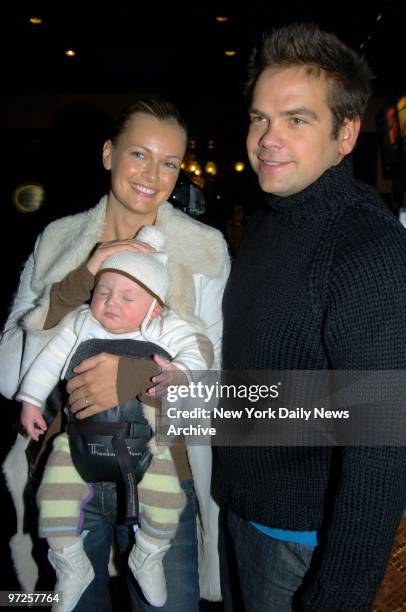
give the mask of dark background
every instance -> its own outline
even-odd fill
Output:
[[[365,55],[374,72],[372,109],[367,118],[367,128],[361,135],[355,156],[356,175],[382,190],[378,177],[378,163],[381,140],[374,115],[398,96],[406,94],[405,63],[405,2],[383,0],[362,6],[360,2],[289,2],[248,2],[236,10],[235,3],[154,3],[142,2],[101,4],[90,2],[19,3],[16,9],[2,7],[0,45],[0,166],[1,170],[0,193],[2,238],[0,250],[3,276],[0,314],[3,321],[18,280],[22,263],[32,249],[36,235],[50,220],[94,205],[108,185],[101,164],[101,145],[108,136],[114,114],[135,96],[141,94],[162,94],[173,100],[185,115],[191,129],[191,151],[203,163],[210,159],[217,163],[218,173],[214,181],[208,178],[205,187],[209,222],[230,233],[228,237],[234,247],[243,224],[259,203],[260,195],[255,179],[248,169],[237,175],[233,167],[237,160],[245,161],[246,112],[242,94],[246,63],[250,50],[264,30],[294,21],[314,20],[322,27],[337,34],[354,49]],[[46,187],[45,205],[37,213],[23,214],[13,207],[12,194],[18,184],[37,181]],[[389,206],[395,210],[405,190],[403,168],[394,175],[387,175],[384,192]],[[4,431],[0,459],[4,458],[15,434],[9,425],[16,410],[14,404],[3,401]],[[5,549],[15,521],[7,494],[3,494],[3,544]],[[2,561],[0,589],[12,589],[18,586],[8,560]],[[28,19],[39,15],[43,20],[42,25],[32,25]],[[64,55],[68,47],[77,51],[75,58]],[[225,57],[225,50],[235,50],[235,57]],[[228,21],[218,22],[215,16],[227,16]]]
[[[50,220],[91,207],[106,189],[108,180],[101,166],[101,145],[109,135],[112,118],[126,104],[139,94],[162,94],[175,102],[186,117],[191,129],[191,151],[204,164],[209,159],[215,161],[219,170],[214,180],[206,180],[205,190],[210,222],[224,230],[236,206],[243,207],[243,222],[262,199],[254,177],[248,166],[242,174],[234,172],[234,163],[240,160],[246,163],[245,140],[247,121],[242,89],[249,52],[263,31],[297,20],[314,20],[322,27],[337,34],[354,49],[364,54],[374,73],[374,98],[355,155],[355,168],[358,176],[377,187],[379,137],[374,114],[397,96],[406,94],[404,47],[406,16],[403,2],[396,0],[373,1],[364,6],[359,2],[285,2],[250,2],[238,9],[231,3],[124,3],[111,3],[106,9],[99,3],[73,1],[65,4],[20,3],[16,9],[2,8],[0,46],[0,165],[2,172],[0,199],[4,221],[14,245],[1,248],[0,255],[11,253],[16,265],[7,270],[6,292],[9,296],[18,278],[18,268],[31,250],[38,231]],[[12,208],[12,193],[19,184],[33,181],[45,185],[46,203],[39,212],[26,216]],[[29,16],[41,16],[41,26],[30,23]],[[68,47],[77,51],[75,58],[64,55]],[[235,57],[225,57],[225,50],[235,50]],[[218,22],[215,16],[227,16],[228,21]]]

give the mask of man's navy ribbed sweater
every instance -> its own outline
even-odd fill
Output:
[[[223,369],[228,370],[301,370],[406,369],[406,231],[372,189],[355,181],[352,175],[350,160],[346,160],[326,172],[307,189],[290,197],[266,196],[267,206],[256,215],[249,225],[234,263],[224,296]],[[220,447],[215,450],[215,486],[224,505],[246,519],[277,528],[293,530],[319,530],[320,544],[311,579],[302,594],[303,610],[310,612],[354,612],[369,611],[387,562],[392,542],[405,504],[406,478],[405,450],[400,448],[316,447]]]

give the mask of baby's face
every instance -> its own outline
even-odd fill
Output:
[[[93,293],[93,297],[90,306],[91,311],[95,319],[106,329],[112,333],[119,334],[134,331],[139,328],[149,309],[152,303],[153,298],[150,294],[134,281],[121,274],[113,272],[106,272],[101,274]]]

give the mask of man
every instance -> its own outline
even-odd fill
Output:
[[[406,233],[372,189],[353,180],[349,156],[356,143],[369,92],[370,71],[363,60],[337,38],[310,24],[291,24],[265,37],[251,58],[248,84],[250,124],[247,141],[248,157],[265,194],[266,206],[251,220],[233,266],[224,297],[223,370],[397,370],[406,368]],[[294,609],[309,612],[369,612],[386,566],[392,543],[405,503],[405,452],[400,446],[277,446],[217,447],[214,484],[220,493],[222,538],[220,542],[222,585],[226,611],[286,612]]]

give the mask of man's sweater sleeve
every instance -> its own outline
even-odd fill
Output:
[[[320,535],[320,545],[314,560],[314,568],[303,588],[301,595],[302,609],[307,612],[370,612],[373,600],[383,576],[395,534],[406,503],[406,452],[401,446],[354,446],[335,448],[333,455],[339,467],[336,480],[332,485],[332,497],[325,524]],[[368,232],[368,239],[364,240],[358,235],[351,236],[351,223],[346,230],[346,246],[337,251],[329,281],[325,336],[325,344],[332,370],[401,370],[406,368],[406,233],[394,224],[382,222],[379,231]],[[374,223],[368,218],[365,223]]]

